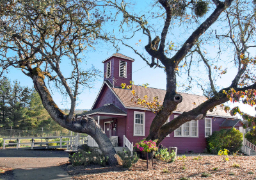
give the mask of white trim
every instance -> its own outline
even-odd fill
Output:
[[[127,65],[128,63],[127,62],[123,60],[119,60],[119,77],[123,78],[127,78]],[[120,76],[120,68],[121,70],[120,66],[122,61],[125,63],[124,74],[124,76]]]
[[[199,120],[192,120],[190,121],[189,121],[181,125],[179,128],[181,129],[181,135],[175,135],[175,132],[178,128],[175,130],[174,131],[174,137],[185,137],[194,138],[198,138],[199,136]],[[197,134],[196,136],[192,136],[191,134],[192,130],[192,121],[196,121],[197,125]],[[184,127],[186,126],[183,126],[187,123],[189,124],[189,135],[185,135],[184,132]],[[178,115],[174,115],[174,118],[178,117]]]
[[[205,137],[209,137],[210,136],[206,136],[206,128],[210,128],[210,135],[212,135],[212,122],[212,118],[205,118]],[[210,120],[211,126],[211,127],[206,127],[206,120]]]
[[[135,60],[132,58],[127,56],[129,58],[126,58],[120,57],[118,56],[113,55],[111,56],[105,60],[102,61],[102,63],[106,62],[108,60],[113,57],[115,57],[127,60],[134,62]],[[132,59],[127,59],[130,58]]]
[[[92,109],[94,106],[103,88],[105,84],[108,84],[104,82],[106,81],[104,81],[101,87],[99,92],[96,97],[94,102],[90,110],[92,110]]]
[[[87,114],[85,115],[90,115],[99,114],[103,114],[112,115],[116,115],[127,116],[127,114],[120,114],[110,113],[98,112],[94,112],[96,113]]]
[[[104,134],[105,132],[105,124],[107,123],[111,124],[110,123],[114,121],[107,121],[105,122],[104,123]]]
[[[107,86],[112,92],[123,106],[126,108],[126,107],[121,100],[109,85],[104,81],[102,86],[93,104],[91,109],[90,109],[91,111],[94,106],[103,88],[106,83]]]
[[[222,118],[234,119],[236,117],[234,116],[226,116],[212,115],[206,114],[207,117],[214,117],[219,118],[217,117]],[[127,107],[123,106],[127,109],[132,109],[143,110],[150,111],[150,110],[146,108],[134,107]],[[184,112],[174,111],[173,112],[173,113],[180,114],[182,114]]]
[[[106,63],[106,78],[110,78],[111,76],[111,63],[112,65],[111,61],[111,59],[109,62]],[[108,73],[108,63],[109,63],[110,69],[110,73],[108,77]]]
[[[133,136],[145,136],[145,112],[135,111],[134,112],[134,121],[133,132]],[[135,122],[136,118],[135,120],[136,114],[142,114],[143,116],[143,134],[141,135],[135,134]]]

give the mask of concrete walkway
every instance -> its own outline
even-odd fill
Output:
[[[0,167],[12,168],[13,170],[11,175],[5,176],[0,176],[0,180],[72,180],[71,176],[69,176],[65,170],[60,167],[60,163],[65,163],[69,160],[67,153],[50,151],[41,151],[25,150],[27,151],[21,150],[0,150]]]
[[[52,166],[54,167],[38,168],[33,168],[19,169],[15,169],[13,172],[13,179],[16,180],[72,180],[72,179],[62,168],[57,166]]]

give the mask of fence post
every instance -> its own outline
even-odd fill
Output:
[[[123,147],[125,147],[125,135],[123,135]]]
[[[62,148],[62,137],[60,137],[60,148]]]
[[[3,149],[5,149],[5,139],[3,139]]]
[[[16,149],[20,148],[19,147],[19,145],[20,141],[18,137],[17,140]]]
[[[34,146],[34,139],[32,137],[31,148],[32,150]]]

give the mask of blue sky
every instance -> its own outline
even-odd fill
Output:
[[[95,46],[95,50],[91,49],[83,53],[84,61],[82,66],[89,68],[92,64],[93,65],[102,72],[102,76],[98,78],[94,85],[93,89],[85,89],[82,94],[78,98],[77,105],[77,109],[90,109],[102,85],[103,81],[103,65],[102,61],[109,57],[117,51],[109,44],[100,43]],[[141,85],[142,84],[148,83],[150,87],[165,89],[166,85],[166,77],[163,69],[157,68],[149,68],[143,60],[130,49],[121,45],[119,52],[136,60],[133,64],[133,81],[137,84]],[[181,26],[175,27],[177,26],[171,27],[172,33],[168,36],[168,41],[172,40],[176,45],[180,45],[184,42],[185,38],[183,37],[188,37],[193,30],[198,26],[195,25],[190,28],[180,28]],[[22,86],[27,86],[33,89],[33,84],[31,79],[23,74],[20,70],[16,69],[9,69],[7,76],[12,80],[18,80]],[[146,37],[141,34],[139,34],[129,43],[141,52],[146,53],[143,47],[147,41]],[[216,84],[221,87],[226,87],[230,84],[236,70],[233,67],[229,72],[216,81]],[[53,97],[56,102],[61,109],[69,109],[69,104],[67,98],[63,97],[56,89],[53,89]],[[202,95],[202,93],[199,88],[195,87],[188,93],[192,93]],[[67,63],[62,66],[63,72],[68,72],[69,68],[69,64]],[[210,48],[206,48],[207,52],[215,54],[217,51]],[[152,22],[155,26],[161,27],[163,22]],[[145,4],[141,5],[142,1],[137,1],[137,7],[145,7]],[[178,78],[178,85],[185,78],[182,76]],[[197,74],[203,78],[204,74],[200,74],[200,70],[194,73]],[[241,109],[248,110],[248,106],[241,106]],[[253,107],[248,111],[255,115]],[[118,34],[118,27],[114,29]],[[200,65],[199,69],[206,68],[201,66]],[[145,11],[143,8],[142,12]]]

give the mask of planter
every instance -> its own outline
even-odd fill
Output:
[[[146,160],[147,160],[147,152],[140,151],[136,151],[139,158]],[[153,155],[154,157],[154,152],[148,152],[148,159],[152,159]]]

